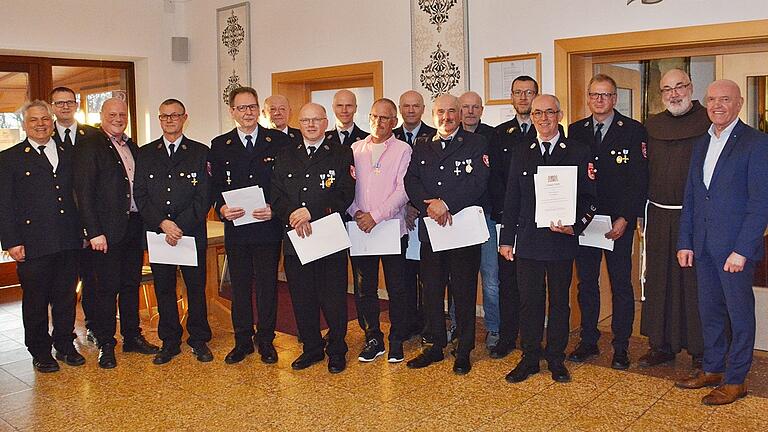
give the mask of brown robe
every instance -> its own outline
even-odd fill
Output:
[[[642,306],[641,325],[641,334],[648,336],[651,348],[677,353],[686,348],[690,355],[699,356],[703,355],[703,338],[699,315],[696,277],[694,268],[680,268],[676,256],[681,210],[664,209],[649,203],[646,222],[646,266],[645,301]],[[673,116],[668,110],[652,116],[645,122],[648,133],[647,154],[649,165],[649,201],[670,206],[682,206],[686,182],[694,143],[706,133],[711,123],[703,106],[697,101],[693,101],[693,108],[681,116]]]

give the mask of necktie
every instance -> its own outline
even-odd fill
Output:
[[[246,150],[250,153],[252,153],[254,149],[254,145],[252,140],[252,136],[251,135],[247,135],[245,136],[246,140]]]
[[[451,142],[451,139],[449,138],[447,139],[441,139],[442,146],[443,150],[447,149]]]
[[[343,141],[342,143],[346,145],[350,136],[350,132],[348,131],[341,131],[341,133],[344,137]]]
[[[37,147],[40,153],[40,156],[45,163],[50,167],[51,171],[53,171],[53,167],[44,151],[46,147],[45,145],[41,145]]]
[[[543,159],[545,164],[548,162],[550,147],[551,143],[549,142],[542,142],[542,146],[544,147]]]
[[[520,125],[522,134],[525,135],[527,133],[528,125],[527,123],[523,123]]]
[[[601,146],[602,142],[602,133],[601,131],[603,127],[603,123],[597,123],[596,128],[596,130],[594,136],[594,140],[595,144],[598,148]]]
[[[317,149],[315,146],[309,146],[307,147],[308,151],[308,157],[311,159],[315,153]]]
[[[68,145],[69,146],[73,146],[73,143],[70,136],[71,130],[68,128],[66,128],[64,132],[65,134],[64,143]]]
[[[413,146],[413,133],[411,132],[406,132],[407,142],[410,146]]]
[[[175,144],[173,143],[172,142],[169,146],[169,157],[172,158],[175,152]]]

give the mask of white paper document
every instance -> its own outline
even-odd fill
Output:
[[[262,187],[257,186],[251,186],[222,192],[222,195],[228,207],[233,208],[244,208],[245,215],[237,219],[233,220],[233,224],[237,226],[260,222],[265,220],[253,218],[252,214],[254,210],[266,207],[266,203]]]
[[[390,219],[377,224],[368,234],[360,230],[356,222],[347,222],[347,231],[351,242],[350,255],[353,256],[378,255],[396,255],[401,253],[400,234],[400,221],[397,219]]]
[[[415,221],[415,226],[414,230],[408,232],[408,243],[406,251],[406,259],[411,260],[420,261],[420,248],[421,244],[419,239],[418,232],[419,221],[417,218]]]
[[[296,231],[292,230],[287,233],[290,240],[302,264],[303,265],[332,254],[351,247],[350,239],[348,235],[339,213],[335,212],[318,220],[311,222],[312,235],[303,238],[299,237]]]
[[[591,222],[579,236],[579,245],[605,249],[613,252],[614,244],[614,240],[608,239],[604,235],[612,230],[612,224],[610,216],[604,215],[595,215]]]
[[[428,217],[423,219],[428,232],[431,245],[433,251],[449,250],[483,243],[489,239],[490,235],[482,207],[476,206],[472,206],[464,209],[452,216],[452,225],[447,225],[442,227],[435,221]]]
[[[178,241],[176,246],[172,246],[167,243],[165,239],[165,233],[159,234],[152,232],[146,232],[148,248],[149,262],[157,264],[169,264],[195,267],[198,265],[196,243],[195,238],[191,236],[184,236]]]
[[[577,166],[539,166],[534,178],[536,202],[535,213],[535,220],[538,228],[550,228],[550,222],[561,222],[563,226],[574,225],[576,217],[577,180]]]

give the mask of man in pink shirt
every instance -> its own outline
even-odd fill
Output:
[[[356,283],[355,297],[359,323],[366,336],[366,344],[358,358],[361,362],[370,362],[384,353],[383,333],[380,329],[378,287],[379,261],[383,263],[384,275],[390,303],[389,362],[394,363],[404,360],[402,344],[408,338],[409,320],[406,308],[407,301],[404,276],[407,241],[407,230],[405,222],[405,206],[408,201],[403,180],[409,164],[412,150],[408,144],[394,137],[392,131],[397,123],[397,108],[393,101],[383,98],[374,102],[369,115],[371,135],[351,145],[354,155],[356,183],[355,198],[348,211],[362,231],[369,233],[381,222],[392,219],[400,220],[401,254],[391,255],[352,256],[351,260]]]

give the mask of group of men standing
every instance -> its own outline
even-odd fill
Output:
[[[180,266],[189,295],[188,343],[199,362],[213,360],[204,294],[206,219],[211,204],[225,225],[225,245],[231,278],[234,345],[224,362],[238,363],[257,349],[263,363],[276,363],[278,355],[273,345],[277,310],[277,274],[281,251],[303,352],[291,365],[300,371],[328,357],[328,370],[334,374],[346,369],[347,291],[347,250],[302,265],[287,232],[295,230],[299,237],[312,236],[312,223],[335,212],[368,234],[383,221],[398,221],[401,254],[350,257],[359,323],[367,340],[357,359],[366,363],[387,352],[379,318],[379,262],[382,266],[390,303],[389,363],[404,361],[403,343],[419,333],[426,347],[406,365],[420,369],[442,360],[450,339],[456,338],[453,372],[464,375],[471,370],[470,353],[474,349],[477,276],[482,277],[486,340],[492,358],[503,358],[516,347],[519,335],[523,357],[506,378],[517,383],[538,372],[542,356],[555,382],[571,381],[565,361],[583,362],[599,353],[600,267],[605,255],[612,294],[613,369],[630,368],[628,346],[634,320],[635,296],[631,280],[633,245],[638,219],[643,219],[648,261],[641,330],[649,338],[650,350],[638,360],[643,367],[671,361],[682,348],[693,356],[693,374],[677,385],[686,388],[720,385],[703,402],[725,404],[743,396],[754,342],[754,299],[750,288],[755,261],[762,255],[762,233],[768,221],[766,138],[737,120],[742,98],[736,84],[718,80],[707,89],[707,111],[692,96],[692,84],[686,72],[672,69],[661,78],[660,91],[666,110],[641,124],[617,111],[617,82],[600,73],[588,83],[587,99],[590,115],[563,129],[561,104],[555,95],[539,95],[538,83],[528,75],[515,78],[510,91],[516,117],[494,128],[482,123],[483,100],[474,92],[436,97],[432,110],[433,129],[421,121],[425,107],[421,94],[407,90],[397,104],[386,98],[375,101],[368,116],[370,135],[353,122],[357,107],[354,93],[341,89],[333,98],[336,127],[328,131],[328,116],[323,106],[308,102],[298,113],[299,130],[289,127],[290,105],[281,94],[268,97],[261,111],[255,89],[242,86],[229,94],[230,112],[238,127],[213,139],[209,148],[182,135],[187,115],[183,102],[169,98],[158,108],[163,137],[139,149],[125,133],[128,106],[118,98],[103,103],[100,131],[74,122],[75,93],[67,87],[53,90],[51,104],[33,100],[22,109],[27,140],[0,154],[0,240],[16,261],[23,290],[25,339],[38,371],[58,371],[56,358],[74,366],[85,362],[74,346],[74,288],[79,275],[89,336],[99,345],[99,366],[115,368],[116,316],[118,308],[124,350],[153,354],[156,365],[166,363],[179,353],[183,333],[176,308],[176,265],[152,264],[158,302],[160,349],[145,340],[138,325],[138,296],[145,232],[161,233],[172,247],[185,235],[196,238],[198,267]],[[576,221],[572,226],[553,220],[548,228],[537,228],[534,176],[541,166],[577,166]],[[446,227],[457,213],[470,206],[482,206],[491,238],[483,244],[433,251],[425,219]],[[612,251],[579,245],[578,237],[597,214],[610,216]],[[226,205],[225,192],[251,186],[263,188],[267,206],[250,212]],[[577,269],[581,330],[578,346],[566,356],[570,316],[569,295],[574,261]],[[410,235],[421,240],[419,261],[405,258]],[[452,326],[445,325],[445,295],[449,298]],[[48,305],[52,305],[53,335],[48,334]],[[321,310],[330,330],[324,338],[320,325]],[[270,122],[271,129],[258,124],[260,113]],[[251,301],[255,291],[258,317],[256,322]],[[261,223],[234,224],[241,217]],[[730,320],[731,344],[725,334]]]

